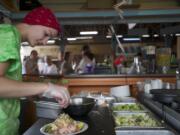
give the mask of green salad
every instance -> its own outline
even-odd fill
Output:
[[[115,120],[116,126],[121,127],[158,127],[160,125],[157,121],[152,118],[147,114],[134,114],[130,115],[125,115],[119,116],[115,116]]]
[[[120,105],[117,105],[112,107],[112,110],[115,111],[139,111],[143,110],[139,104],[124,104]]]

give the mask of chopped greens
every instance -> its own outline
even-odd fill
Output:
[[[160,124],[152,118],[147,114],[132,114],[128,115],[123,115],[115,116],[115,120],[116,126],[121,127],[158,127]]]
[[[123,104],[121,105],[117,105],[112,107],[112,110],[115,111],[141,111],[142,109],[140,105],[138,104]]]

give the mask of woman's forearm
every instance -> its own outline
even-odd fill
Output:
[[[4,77],[0,77],[0,97],[20,97],[34,95],[41,94],[48,89],[48,84],[46,83],[30,82],[24,82],[12,80]]]

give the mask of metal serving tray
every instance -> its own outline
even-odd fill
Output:
[[[134,129],[146,129],[144,128],[149,129],[162,129],[166,127],[160,122],[161,121],[157,119],[152,113],[148,112],[144,113],[146,112],[139,112],[123,113],[114,113],[113,111],[113,115],[115,123],[115,130],[122,129],[129,129],[127,128]],[[133,115],[147,115],[153,120],[156,122],[157,126],[148,126],[150,127],[146,126],[142,126],[128,125],[121,125],[123,126],[117,125],[116,120],[117,117],[124,117],[124,116],[128,118],[126,119],[130,119],[127,117],[131,117]]]
[[[126,113],[137,112],[141,112],[139,113],[144,112],[148,112],[148,111],[142,104],[138,103],[113,103],[111,104],[111,108],[114,114],[115,113]],[[135,104],[139,105],[141,110],[113,110],[112,108],[117,106],[126,105],[137,105]]]
[[[162,129],[158,130],[160,129],[151,130],[147,129],[148,130],[144,129],[140,130],[136,130],[132,129],[134,130],[129,129],[127,130],[117,130],[115,131],[116,135],[175,135],[172,131],[164,129],[160,130]]]

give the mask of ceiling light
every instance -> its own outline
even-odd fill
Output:
[[[118,38],[122,38],[124,36],[120,35],[117,35]]]
[[[145,35],[143,35],[141,36],[146,38],[151,36],[147,34]]]
[[[55,40],[49,40],[48,39],[47,44],[54,44],[55,42]]]
[[[68,41],[73,41],[77,40],[77,38],[67,38]]]
[[[175,36],[180,36],[180,33],[176,33],[178,34],[175,34]]]
[[[107,35],[106,38],[111,38],[113,36]]]
[[[52,40],[48,40],[47,43],[48,45],[55,44],[55,40],[51,39]],[[29,45],[29,43],[27,42],[23,42],[20,44],[25,45]]]
[[[122,38],[124,36],[122,35],[117,35],[118,38]],[[107,35],[106,38],[111,38],[113,36]]]
[[[61,38],[59,37],[55,37],[51,39],[55,40],[61,40]]]
[[[98,33],[98,31],[83,31],[79,33],[81,34],[79,35],[97,35]]]
[[[123,41],[140,41],[142,39],[138,38],[123,38]]]
[[[76,39],[92,39],[94,37],[90,36],[86,36],[88,37],[76,37]]]
[[[154,34],[153,37],[159,37],[159,35],[158,34]]]

